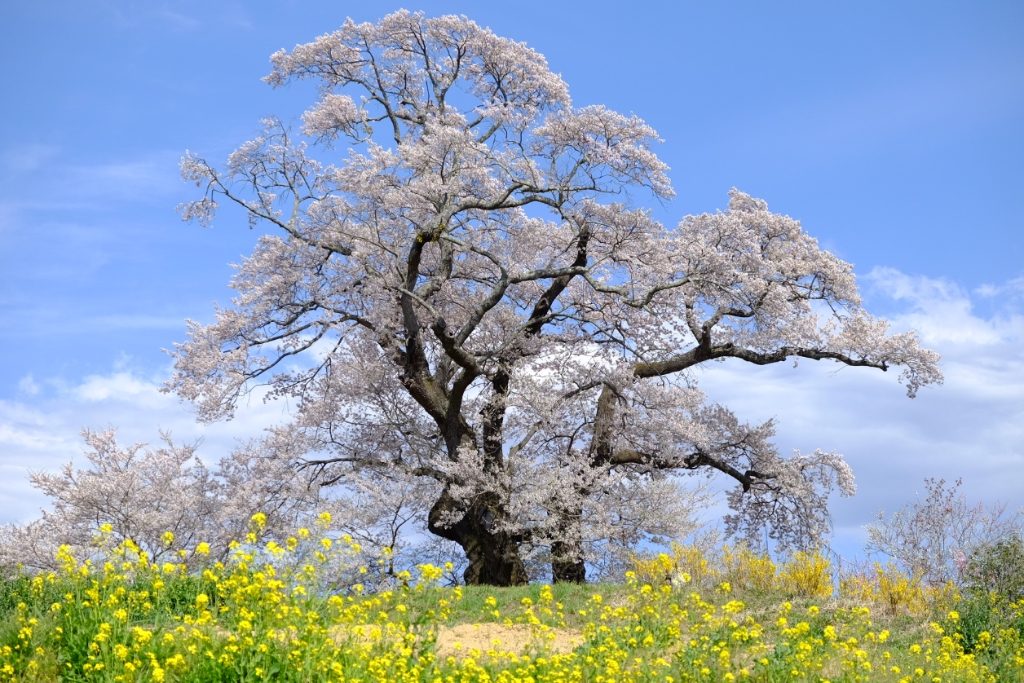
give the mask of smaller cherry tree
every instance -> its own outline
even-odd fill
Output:
[[[1011,512],[1002,504],[986,505],[982,503],[971,504],[961,490],[962,480],[958,479],[950,485],[945,479],[928,478],[924,480],[925,495],[891,514],[879,513],[877,521],[868,527],[867,552],[881,554],[892,559],[909,575],[914,576],[931,585],[940,585],[948,581],[963,585],[970,583],[986,556],[999,555],[994,548],[1011,548],[1024,531],[1024,517],[1021,512]]]
[[[408,513],[402,501],[378,499],[375,506],[355,509],[324,498],[318,484],[293,464],[308,448],[281,430],[270,430],[264,438],[243,443],[210,470],[196,454],[195,446],[176,445],[166,433],[157,447],[144,444],[119,445],[114,430],[82,432],[88,449],[82,467],[67,462],[58,472],[38,472],[31,475],[31,484],[50,499],[50,506],[39,518],[25,524],[8,524],[0,529],[0,568],[10,571],[18,567],[29,572],[52,570],[58,566],[57,547],[67,544],[78,558],[95,554],[98,543],[132,542],[153,561],[182,561],[193,565],[227,558],[231,541],[245,541],[258,518],[259,540],[284,540],[302,526],[315,526],[335,536],[345,533],[362,535]],[[376,556],[368,547],[361,560],[371,562]],[[392,547],[407,542],[392,535]],[[322,517],[321,513],[334,511],[333,515]]]
[[[209,521],[217,514],[216,481],[208,469],[195,455],[193,447],[175,445],[168,434],[161,434],[162,446],[151,449],[140,443],[120,447],[113,430],[98,432],[85,430],[82,435],[88,448],[85,468],[77,469],[69,462],[58,472],[36,472],[29,477],[33,486],[52,500],[52,509],[43,512],[40,518],[26,525],[5,527],[0,544],[0,564],[7,566],[19,564],[30,570],[50,569],[56,566],[55,555],[58,546],[65,545],[87,553],[102,525],[117,540],[131,539],[155,561],[173,555],[172,548],[193,546],[201,540],[197,535],[209,529]]]

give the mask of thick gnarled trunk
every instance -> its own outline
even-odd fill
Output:
[[[582,584],[586,582],[586,570],[585,563],[579,556],[580,548],[571,542],[557,541],[552,546],[553,559],[552,564],[552,578],[554,583],[571,583]]]
[[[518,552],[518,544],[511,540],[506,533],[491,533],[472,530],[462,535],[462,540],[458,541],[465,551],[469,564],[463,575],[466,585],[514,586],[527,584],[529,579],[525,566]]]
[[[463,548],[469,564],[463,575],[466,585],[514,586],[527,584],[529,580],[525,565],[519,552],[519,541],[506,531],[500,530],[497,523],[504,516],[499,504],[489,496],[479,496],[458,521],[449,524],[447,518],[461,508],[446,488],[432,507],[428,517],[428,528],[432,533],[457,543]]]
[[[554,583],[574,583],[581,584],[586,582],[586,568],[584,558],[581,523],[583,511],[580,505],[561,505],[557,511],[558,519],[556,526],[556,539],[551,546],[552,556],[551,566],[552,572],[552,579]]]

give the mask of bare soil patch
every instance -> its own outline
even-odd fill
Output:
[[[470,650],[478,650],[482,652],[493,650],[504,653],[522,654],[532,650],[544,651],[550,654],[565,654],[571,652],[584,643],[584,639],[581,632],[573,629],[550,629],[542,631],[525,624],[508,625],[495,623],[468,623],[447,627],[441,627],[437,633],[436,649],[438,657],[466,655]]]

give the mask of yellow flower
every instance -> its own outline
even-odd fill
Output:
[[[175,536],[172,531],[166,531],[162,536],[162,540],[165,546],[170,546],[174,542]]]
[[[257,530],[262,530],[265,528],[267,521],[267,517],[265,513],[261,512],[257,512],[251,516],[250,520],[253,526]]]
[[[196,546],[195,553],[198,555],[205,556],[209,555],[210,551],[210,545],[206,542],[201,542]]]
[[[443,574],[443,570],[439,567],[429,564],[420,564],[418,567],[422,582],[431,583],[441,578]]]

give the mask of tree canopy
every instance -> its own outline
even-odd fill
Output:
[[[515,584],[528,580],[527,560],[549,561],[554,580],[583,581],[588,559],[614,545],[672,532],[674,474],[716,472],[735,480],[726,527],[735,535],[757,541],[765,530],[782,548],[815,545],[830,530],[826,504],[829,491],[854,492],[853,474],[839,454],[822,451],[781,457],[772,444],[773,424],[748,425],[700,393],[693,368],[719,359],[763,365],[801,358],[881,369],[898,368],[908,394],[941,380],[936,353],[921,348],[914,333],[895,334],[862,308],[852,267],[819,246],[793,218],[771,212],[765,202],[733,189],[724,212],[684,217],[674,228],[660,224],[639,203],[674,196],[666,168],[652,149],[658,135],[645,121],[598,106],[573,108],[567,86],[536,51],[458,16],[429,17],[400,10],[375,24],[347,21],[339,30],[272,56],[271,86],[312,78],[320,87],[320,99],[304,114],[300,133],[277,119],[267,120],[262,134],[240,146],[221,167],[189,152],[182,160],[183,175],[203,189],[201,198],[182,207],[184,218],[208,222],[221,202],[236,204],[267,230],[231,282],[238,295],[209,325],[189,322],[189,339],[175,348],[175,372],[167,388],[195,402],[202,420],[229,418],[239,398],[259,382],[297,401],[292,429],[314,448],[302,461],[322,482],[355,481],[370,487],[414,486],[432,501],[425,517],[429,531],[464,548],[467,583]]]

